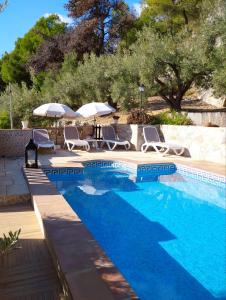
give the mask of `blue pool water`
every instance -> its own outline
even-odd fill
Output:
[[[168,175],[163,172],[151,172],[139,173],[121,168],[105,167],[87,168],[71,175],[48,174],[49,177],[79,216],[105,252],[124,276],[141,300],[181,300],[185,299],[194,300],[201,300],[226,299],[226,226],[225,203],[225,189],[206,182],[196,180],[189,176],[173,171]]]

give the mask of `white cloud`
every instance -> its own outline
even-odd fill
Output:
[[[132,7],[132,8],[134,11],[137,17],[138,15],[138,18],[141,14],[142,10],[142,4],[140,3],[134,3]]]
[[[58,15],[59,18],[62,23],[67,23],[65,24],[71,25],[73,23],[73,19],[67,16],[62,15],[57,13],[45,13],[44,16],[46,18],[53,14]]]

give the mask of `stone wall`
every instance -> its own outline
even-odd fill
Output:
[[[26,130],[16,129],[11,130],[6,129],[8,130],[0,130],[0,156],[13,157],[25,156],[24,155],[25,145],[27,144],[32,136],[32,129],[24,129]],[[62,147],[64,145],[63,128],[61,127],[59,128],[47,128],[49,135],[51,140],[53,140],[55,144],[59,145]],[[93,126],[89,126],[87,125],[82,127],[78,127],[79,133],[80,131],[80,136],[81,138],[85,138],[88,136],[92,136],[93,132]]]
[[[226,128],[209,127],[195,126],[182,126],[162,125],[161,128],[162,133],[166,141],[172,141],[184,145],[187,149],[187,154],[191,156],[194,160],[203,160],[221,163],[225,164],[226,158]]]
[[[167,142],[171,142],[176,143],[182,145],[186,148],[185,155],[190,157],[195,160],[203,160],[221,163],[225,164],[226,158],[226,128],[214,127],[190,126],[182,126],[164,125],[156,126],[160,134],[161,138]],[[115,128],[119,136],[125,139],[130,141],[132,145],[132,149],[140,151],[141,146],[144,142],[143,131],[143,125],[133,125],[117,124]]]
[[[203,112],[189,112],[187,113],[189,118],[192,120],[193,124],[198,125],[205,126],[209,123],[222,127],[226,127],[226,111],[207,111]]]
[[[157,127],[162,138],[163,139],[168,142],[170,141],[184,146],[186,149],[185,155],[191,157],[196,160],[203,160],[221,163],[225,163],[226,159],[226,127],[213,127],[191,126],[181,126],[163,125]],[[25,147],[32,135],[32,129],[26,130],[0,130],[0,156],[12,157],[23,156]],[[143,131],[143,125],[113,124],[119,137],[130,141],[132,146],[130,149],[140,151],[141,146],[144,142]],[[93,126],[88,126],[80,129],[82,139],[93,134]],[[63,145],[63,129],[59,127],[57,138],[58,144]],[[50,138],[56,142],[56,133],[54,128],[49,129]]]
[[[0,156],[12,157],[13,156],[17,157],[20,156],[24,156],[24,150],[25,146],[29,141],[32,136],[32,132],[31,128],[26,130],[0,130]]]

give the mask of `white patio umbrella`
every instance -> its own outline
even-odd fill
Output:
[[[60,118],[71,119],[75,118],[79,116],[79,114],[75,112],[70,108],[66,105],[58,103],[47,103],[40,106],[33,111],[33,115],[47,117]]]
[[[58,103],[46,103],[33,110],[33,115],[45,117],[51,117],[57,119],[63,118],[66,119],[73,119],[80,116],[79,115],[79,114],[75,112],[70,108],[66,105]],[[57,143],[57,129],[56,131],[56,145]],[[57,123],[56,126],[57,128]]]
[[[109,105],[105,103],[96,102],[92,102],[87,104],[86,104],[79,108],[76,112],[77,113],[82,116],[86,118],[92,116],[94,116],[94,120],[95,120],[95,116],[101,116],[109,114],[116,111],[114,108]]]

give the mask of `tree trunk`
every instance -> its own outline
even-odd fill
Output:
[[[181,111],[182,107],[181,109],[181,102],[174,101],[171,105],[171,110],[174,110],[178,112]]]
[[[176,99],[172,96],[174,95],[167,96],[162,93],[160,93],[160,96],[166,101],[169,106],[171,110],[180,111],[181,111],[182,107],[181,109],[181,102],[183,97],[179,98],[178,96]]]

